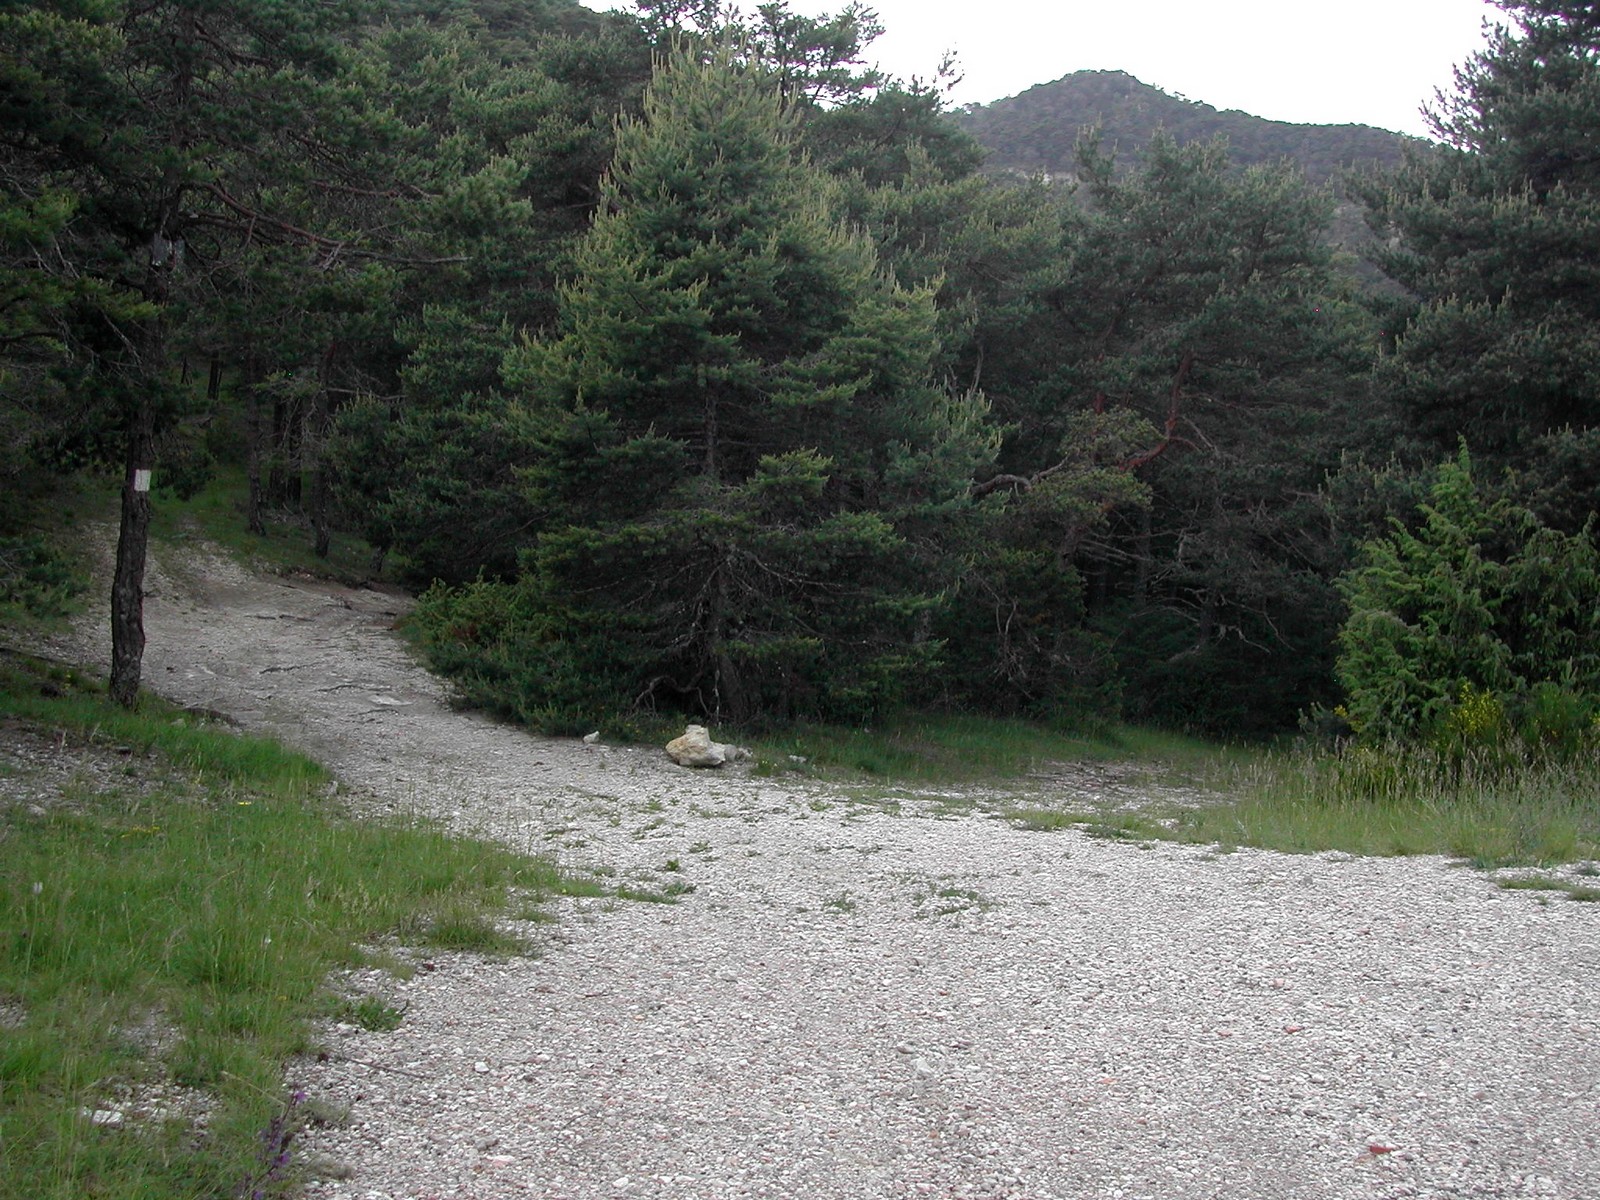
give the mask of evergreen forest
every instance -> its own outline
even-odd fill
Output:
[[[719,0],[639,0],[634,13],[595,13],[570,0],[340,0],[24,0],[0,13],[0,599],[13,600],[51,568],[33,520],[60,478],[93,469],[121,478],[121,525],[111,606],[113,695],[131,704],[140,690],[142,579],[152,508],[230,469],[243,477],[242,526],[294,517],[318,554],[337,530],[358,532],[421,596],[414,629],[470,701],[554,734],[688,717],[760,730],[800,720],[858,725],[908,707],[1024,717],[1067,728],[1129,720],[1235,739],[1304,728],[1330,738],[1450,740],[1571,753],[1593,746],[1600,693],[1600,16],[1577,0],[1503,0],[1503,22],[1430,107],[1434,136],[1387,165],[1328,172],[1159,129],[1130,153],[1093,127],[1073,131],[1071,183],[984,170],[986,150],[944,102],[950,64],[901,80],[870,67],[878,17],[861,2],[812,18],[777,0],[742,13]],[[1355,202],[1372,234],[1369,271],[1330,244],[1335,205]]]

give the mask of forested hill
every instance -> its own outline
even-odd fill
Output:
[[[1220,111],[1210,105],[1173,96],[1122,71],[1083,71],[1074,73],[991,104],[974,106],[956,115],[961,125],[990,152],[989,167],[1058,175],[1075,171],[1075,144],[1084,126],[1100,125],[1106,149],[1125,159],[1139,155],[1155,128],[1163,127],[1181,143],[1227,135],[1233,161],[1245,165],[1287,158],[1299,164],[1313,183],[1325,182],[1341,168],[1372,164],[1390,169],[1401,163],[1404,146],[1415,139],[1366,125],[1308,125],[1269,120],[1234,110]]]

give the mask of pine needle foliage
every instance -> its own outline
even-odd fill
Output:
[[[616,707],[669,707],[740,722],[796,715],[854,719],[895,701],[939,656],[924,615],[935,601],[932,545],[965,508],[967,481],[995,449],[981,395],[950,395],[932,379],[938,348],[932,288],[904,289],[880,265],[871,241],[842,222],[839,186],[798,152],[796,117],[763,73],[739,64],[730,50],[703,62],[682,51],[661,62],[638,119],[623,119],[599,217],[575,254],[576,274],[562,292],[559,336],[524,343],[508,357],[506,376],[542,426],[528,479],[547,524],[517,586],[535,618],[522,626],[539,644],[515,647],[528,671],[554,683],[523,707],[545,710],[548,725],[589,718],[597,686]],[[449,622],[448,602],[436,595],[433,611]]]
[[[1357,565],[1340,579],[1351,613],[1340,634],[1339,675],[1349,695],[1347,712],[1354,727],[1367,739],[1428,737],[1464,753],[1513,742],[1533,751],[1573,752],[1593,743],[1588,729],[1600,690],[1600,556],[1591,525],[1572,535],[1548,527],[1508,497],[1495,497],[1474,478],[1471,458],[1464,446],[1454,461],[1443,465],[1415,530],[1396,522],[1390,533],[1363,546]]]

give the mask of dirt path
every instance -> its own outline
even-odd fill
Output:
[[[955,797],[858,793],[677,769],[657,752],[536,738],[448,708],[444,687],[417,667],[391,629],[404,597],[304,580],[257,577],[212,554],[191,552],[180,566],[158,553],[147,611],[147,682],[174,699],[219,710],[322,758],[366,805],[427,815],[648,886],[691,885],[679,904],[568,902],[548,953],[504,963],[444,955],[408,982],[373,973],[351,980],[407,1009],[396,1032],[330,1031],[330,1062],[296,1066],[296,1082],[351,1114],[347,1124],[310,1133],[311,1148],[349,1165],[350,1177],[313,1183],[313,1194],[377,1200],[432,1197],[727,1197],[1204,1198],[1592,1197],[1600,1195],[1599,905],[1543,904],[1437,860],[1353,861],[1160,845],[1149,848],[1018,830]],[[105,661],[104,640],[92,631],[76,650]],[[1104,790],[1091,777],[1048,785]]]

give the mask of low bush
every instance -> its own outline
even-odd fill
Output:
[[[0,538],[0,615],[7,609],[34,618],[50,618],[62,616],[69,611],[73,599],[86,588],[86,580],[63,551],[39,535],[23,534]]]

